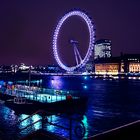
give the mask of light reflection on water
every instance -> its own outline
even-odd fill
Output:
[[[84,138],[87,138],[88,136],[88,125],[89,127],[87,116],[83,115],[83,120],[82,121],[85,127],[85,133]]]
[[[24,120],[24,121],[20,123],[20,128],[24,128],[25,127],[30,123],[29,120]],[[22,114],[19,116],[19,120],[22,120],[28,117],[30,115]]]
[[[19,128],[22,129],[24,130],[22,131],[21,130],[21,134],[24,135],[25,135],[32,131],[37,131],[35,130],[41,129],[42,125],[42,123],[41,122],[37,122],[36,124],[35,122],[41,119],[41,116],[37,114],[34,115],[30,117],[30,116],[25,114],[21,114],[19,117],[19,120],[24,120],[20,123],[19,124]],[[35,123],[35,124],[29,127],[29,129],[25,129],[24,131],[25,126],[26,127],[31,124],[34,123]]]
[[[101,79],[97,79],[90,77],[77,77],[79,78],[71,77],[54,77],[54,76],[48,80],[46,80],[45,86],[50,88],[57,89],[79,90],[80,94],[83,94],[89,96],[88,101],[87,110],[82,114],[83,116],[82,121],[84,124],[86,129],[85,138],[88,136],[102,132],[112,128],[117,127],[126,123],[140,119],[140,110],[139,112],[140,104],[140,96],[139,92],[140,84],[140,80],[134,79],[127,80],[125,79],[120,80],[120,79],[113,80],[104,79],[106,80]],[[13,129],[11,130],[16,123],[18,119],[22,119],[28,115],[23,114],[18,116],[14,114],[16,113],[3,105],[0,105],[0,126],[7,130],[11,133],[16,130]],[[55,132],[68,137],[69,133],[65,132],[66,131],[61,129],[59,130],[58,128],[51,125],[46,125],[45,128],[51,132]],[[64,125],[64,126],[68,125],[68,123],[66,119],[58,117],[55,115],[53,115],[52,118],[48,117],[49,121],[51,118],[55,123],[59,123]],[[20,127],[23,127],[30,123],[40,119],[39,115],[35,116],[34,116],[30,119],[22,123]],[[31,128],[35,130],[36,130],[40,128],[41,127],[41,123],[37,123]],[[88,88],[84,88],[85,84]],[[27,133],[26,131],[23,132]]]
[[[0,138],[3,140],[13,140],[15,139],[16,123],[18,119],[18,118],[15,114],[15,112],[7,107],[4,107],[6,106],[0,104]]]
[[[63,82],[61,78],[62,77],[56,76],[52,76],[51,80],[50,81],[51,88],[54,89],[59,90],[63,88]]]

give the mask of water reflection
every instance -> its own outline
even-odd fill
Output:
[[[42,119],[42,117],[40,115],[36,114],[37,115],[33,115],[31,119],[32,119],[32,123],[33,123],[37,122],[37,123],[33,125],[33,128],[36,132],[36,130],[41,129],[41,122],[38,122],[37,121]]]
[[[52,76],[51,83],[51,88],[59,90],[62,89],[63,85],[63,84],[62,80],[60,76]]]
[[[117,127],[126,123],[128,123],[135,120],[140,119],[140,110],[139,112],[140,104],[140,93],[139,95],[140,80],[138,79],[120,79],[116,78],[111,80],[107,79],[103,80],[104,79],[86,78],[88,79],[81,77],[64,77],[54,76],[48,79],[46,83],[46,88],[50,82],[53,89],[64,89],[77,90],[84,95],[88,95],[88,105],[85,112],[82,115],[83,118],[81,119],[84,124],[86,130],[85,137],[85,138],[94,134],[105,131],[112,128]],[[3,128],[7,131],[6,135],[12,131],[15,131],[15,129],[11,129],[16,123],[18,119],[22,119],[28,116],[28,115],[23,114],[19,116],[16,116],[14,111],[11,110],[3,105],[0,105],[0,124],[1,128]],[[59,129],[55,126],[46,124],[45,129],[52,132],[59,133],[59,134],[64,136],[69,137],[69,133],[63,129]],[[56,123],[62,124],[65,126],[69,126],[69,122],[67,119],[61,118],[55,115],[51,115],[53,116],[47,118],[50,122],[51,120]],[[41,118],[42,117],[38,115],[32,117],[24,122],[22,122],[20,127],[22,128],[33,122],[34,122]],[[35,130],[41,128],[41,123],[38,123],[34,125],[33,124],[32,129]],[[25,131],[23,132],[27,133],[30,131]],[[84,91],[84,86],[87,86]]]
[[[84,125],[85,129],[85,133],[84,138],[87,138],[88,136],[88,129],[89,125],[88,124],[88,120],[86,115],[83,115],[83,120],[82,121]]]
[[[3,140],[9,140],[15,139],[16,131],[16,123],[18,119],[18,118],[15,114],[15,112],[7,107],[3,106],[5,105],[0,105],[0,115],[1,113],[0,118],[0,138]],[[11,138],[12,136],[12,139]]]
[[[25,121],[21,122],[19,127],[22,129],[23,128],[27,126],[27,124],[28,126],[30,122],[29,119],[27,120],[23,120]],[[22,114],[19,116],[19,120],[22,120],[28,117],[30,115]]]
[[[5,107],[2,105],[0,105],[0,109],[1,107],[0,112],[1,116],[0,114],[0,121],[2,118],[3,122],[4,120],[6,124],[7,123],[9,122],[10,126],[11,125],[15,124],[15,122],[17,119],[16,114],[15,116],[15,111],[12,110],[7,107]]]
[[[42,124],[41,121],[37,122],[37,121],[42,119],[40,115],[36,114],[32,116],[26,115],[27,114],[22,114],[19,116],[19,120],[22,122],[19,123],[19,127],[21,136],[22,137],[28,134],[33,131],[35,131],[42,128]],[[38,123],[35,123],[36,122]]]

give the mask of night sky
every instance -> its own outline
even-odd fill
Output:
[[[112,52],[113,56],[119,56],[120,52],[127,53],[140,53],[140,0],[49,0],[9,0],[0,0],[0,64],[19,64],[23,62],[28,65],[32,64],[34,65],[43,64],[41,65],[53,64],[57,64],[53,56],[52,47],[52,41],[53,33],[57,23],[62,16],[72,9],[76,8],[87,11],[90,17],[92,17],[96,30],[96,40],[104,38],[111,39],[112,43]],[[88,35],[85,27],[83,22],[79,19],[70,19],[64,26],[61,32],[61,37],[59,40],[59,44],[63,44],[60,49],[61,57],[71,59],[67,50],[64,54],[63,47],[65,51],[69,39],[78,39],[80,45],[86,45],[88,40]],[[84,42],[82,38],[86,38]],[[77,27],[78,23],[80,26]],[[78,32],[75,33],[76,29]],[[85,50],[80,49],[84,52]],[[70,60],[66,60],[67,62]]]

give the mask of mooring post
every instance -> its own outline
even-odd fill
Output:
[[[69,130],[69,136],[70,140],[72,140],[72,118],[70,117]]]
[[[41,113],[42,119],[42,128],[43,130],[46,122],[45,116],[46,116],[45,112],[43,112]]]

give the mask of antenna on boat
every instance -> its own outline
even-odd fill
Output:
[[[30,88],[31,76],[31,66],[29,66],[29,90]]]

